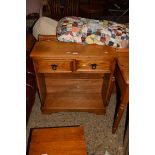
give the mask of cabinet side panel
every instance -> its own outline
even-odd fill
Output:
[[[35,71],[36,75],[36,79],[38,88],[39,94],[41,100],[41,104],[44,105],[44,103],[46,95],[46,90],[45,79],[44,74],[38,73],[37,74],[35,63],[35,61],[33,61]]]

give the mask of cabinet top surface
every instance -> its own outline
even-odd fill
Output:
[[[111,47],[107,46],[91,45],[85,45],[74,43],[70,43],[54,41],[40,41],[36,42],[30,56],[36,58],[70,58],[87,57],[107,57],[105,56],[111,57],[115,56],[115,49]]]
[[[62,154],[63,155],[73,154],[86,155],[86,146],[84,136],[84,132],[83,128],[79,127],[62,127],[60,128],[47,128],[34,129],[32,130],[31,139],[29,150],[29,155],[39,155],[43,154],[54,155]]]

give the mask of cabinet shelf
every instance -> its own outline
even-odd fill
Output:
[[[44,105],[41,108],[42,112],[45,113],[50,113],[48,114],[55,112],[65,111],[74,112],[90,112],[98,114],[104,114],[105,112],[105,108],[103,102],[102,96],[101,93],[70,93],[72,92],[65,93],[65,92],[63,93],[47,93],[46,96]]]

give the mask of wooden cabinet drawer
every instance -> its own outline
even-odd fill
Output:
[[[84,72],[82,71],[86,72],[84,71],[91,72],[108,72],[110,71],[110,67],[111,61],[109,60],[93,60],[89,59],[91,60],[77,60],[76,63],[76,71],[79,72]]]
[[[39,73],[46,73],[61,72],[72,72],[73,68],[73,60],[37,60],[35,63],[36,67],[36,71]]]

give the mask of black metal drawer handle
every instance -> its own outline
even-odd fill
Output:
[[[96,69],[97,64],[91,64],[92,69]]]
[[[54,64],[51,65],[52,69],[52,70],[56,70],[58,65]]]

